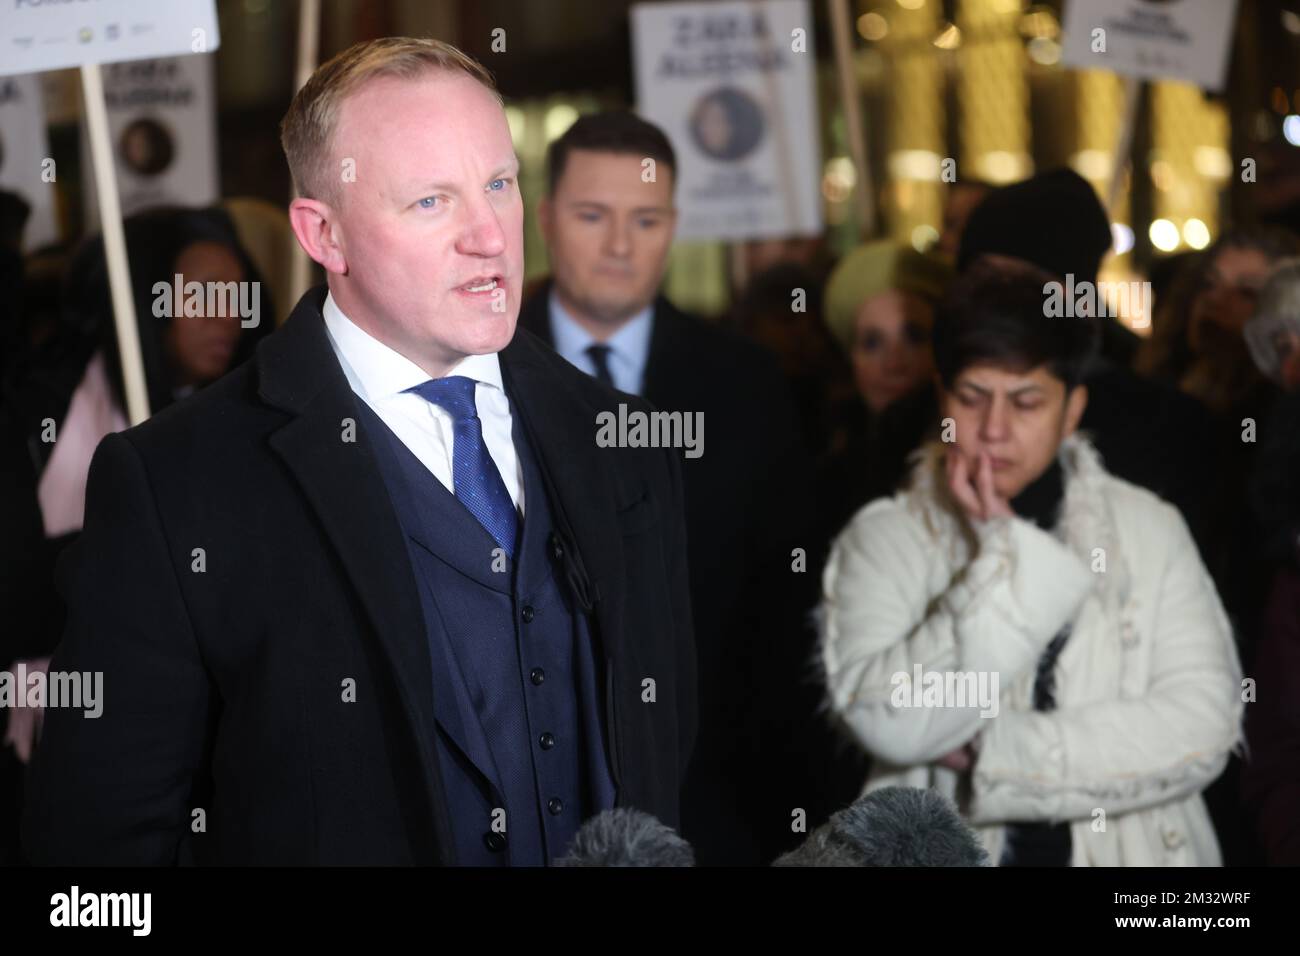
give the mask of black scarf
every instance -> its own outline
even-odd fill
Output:
[[[1029,484],[1016,496],[1010,500],[1009,504],[1018,516],[1033,522],[1040,528],[1048,532],[1054,528],[1064,496],[1064,472],[1059,460],[1054,458],[1048,468],[1037,478]]]

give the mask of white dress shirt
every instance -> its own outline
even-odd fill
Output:
[[[454,493],[453,466],[454,422],[447,411],[408,389],[430,380],[430,376],[407,358],[356,326],[339,308],[328,294],[322,311],[328,337],[353,391],[365,402],[448,491]],[[463,376],[476,380],[475,401],[485,443],[515,506],[524,513],[522,466],[513,444],[511,408],[503,384],[497,353],[467,356],[449,371],[446,376]]]

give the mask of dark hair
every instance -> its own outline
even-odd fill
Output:
[[[1046,285],[1060,280],[1036,266],[1019,260],[980,258],[955,282],[937,309],[933,331],[933,346],[936,369],[945,388],[951,389],[958,375],[969,366],[984,363],[1024,372],[1046,364],[1049,372],[1071,389],[1081,383],[1099,346],[1099,329],[1096,317],[1048,316]]]
[[[789,321],[798,322],[819,338],[823,338],[834,349],[834,339],[823,319],[823,284],[809,268],[799,263],[786,261],[776,263],[752,277],[737,299],[732,309],[730,319],[740,332],[748,333],[755,321],[765,316],[778,314]],[[797,312],[791,308],[792,295],[795,289],[804,291],[806,299],[803,310]]]
[[[1211,248],[1211,258],[1224,248],[1244,249],[1258,251],[1272,261],[1296,255],[1297,243],[1295,236],[1284,228],[1268,225],[1259,226],[1241,226],[1230,228],[1224,232]]]
[[[583,115],[549,145],[547,157],[548,179],[548,195],[553,195],[565,168],[570,152],[575,149],[631,155],[654,159],[657,165],[664,165],[675,175],[677,167],[675,153],[669,140],[660,128],[628,111],[607,111]]]
[[[1161,381],[1176,385],[1193,363],[1194,358],[1188,337],[1192,308],[1219,253],[1226,249],[1256,250],[1272,262],[1295,255],[1300,247],[1292,234],[1279,226],[1236,226],[1227,230],[1206,250],[1186,256],[1164,296],[1157,297],[1151,334],[1140,346],[1134,365],[1138,372]]]
[[[164,334],[170,319],[153,316],[154,283],[172,280],[177,259],[186,248],[197,242],[212,242],[230,249],[239,261],[247,281],[261,283],[261,275],[244,248],[228,215],[219,208],[156,207],[128,216],[123,223],[141,349],[151,413],[173,402],[172,372],[165,358]],[[62,292],[63,324],[97,343],[104,350],[110,384],[118,401],[125,407],[119,355],[102,234],[95,234],[82,241],[69,263]],[[242,332],[230,369],[249,359],[257,342],[272,331],[274,323],[265,320],[276,313],[264,283],[259,290],[262,322]]]

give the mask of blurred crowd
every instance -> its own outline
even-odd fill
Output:
[[[1180,596],[1147,565],[1127,570],[1171,622],[1175,600],[1204,602],[1188,627],[1206,626],[1211,657],[1220,602],[1232,644],[1212,666],[1244,700],[1245,746],[1230,701],[1205,736],[1217,748],[1196,771],[1161,778],[1167,797],[1133,797],[1133,809],[1203,797],[1214,833],[1185,835],[1206,848],[1189,862],[1300,863],[1300,369],[1300,237],[1277,224],[1236,223],[1206,249],[1161,265],[1147,334],[1140,337],[1114,317],[1092,315],[1088,341],[1077,344],[1034,307],[1045,281],[1095,282],[1112,245],[1111,225],[1091,186],[1071,171],[1053,170],[1007,186],[968,182],[951,185],[939,241],[925,253],[891,240],[871,240],[836,260],[820,238],[748,242],[731,312],[713,323],[678,311],[660,294],[672,225],[630,225],[612,248],[544,207],[540,212],[554,275],[530,290],[519,321],[585,370],[662,408],[705,413],[708,453],[683,463],[700,694],[700,734],[683,797],[683,830],[703,863],[768,863],[874,782],[938,785],[928,766],[950,774],[957,804],[972,768],[995,752],[927,728],[912,749],[892,744],[913,733],[856,705],[865,685],[845,686],[845,657],[870,670],[935,622],[924,605],[949,585],[922,586],[937,567],[926,548],[890,543],[898,567],[856,571],[855,557],[873,562],[924,484],[925,449],[943,444],[945,423],[1012,432],[1033,407],[981,412],[974,405],[1003,386],[969,377],[971,369],[1049,370],[1039,389],[1059,382],[1064,403],[1086,386],[1076,425],[1086,451],[1058,432],[1035,471],[955,510],[973,516],[995,499],[1049,533],[1077,475],[1097,468],[1174,506],[1182,525],[1160,514],[1162,532],[1176,542],[1183,526],[1212,586]],[[98,440],[128,425],[102,238],[21,254],[25,204],[6,194],[0,197],[0,370],[0,526],[0,669],[45,667],[63,628],[57,559],[81,528],[87,471]],[[155,415],[241,364],[288,313],[287,224],[279,210],[247,200],[209,209],[153,209],[124,223],[150,409]],[[1078,681],[1084,667],[1106,668],[1070,650],[1087,623],[1074,605],[1049,627],[1062,633],[1029,667],[1025,712],[1091,707],[1079,733],[1103,735],[1131,703],[1197,665],[1199,649],[1156,646],[1138,693]],[[604,187],[600,163],[653,155],[673,169],[673,152],[660,132],[626,113],[584,117],[552,147],[548,199]],[[0,709],[0,863],[18,864],[24,769],[39,738],[40,712]],[[1004,863],[1081,862],[1058,826],[1090,815],[1063,804],[1012,808],[1000,817]],[[245,327],[238,316],[156,315],[154,286],[180,275],[190,282],[261,282],[260,322]],[[564,316],[600,301],[602,261],[619,261],[638,300],[615,303],[628,324],[596,350]],[[1154,731],[1098,771],[1101,780],[1127,773],[1129,757],[1156,772],[1185,760],[1181,741]],[[1105,491],[1093,506],[1156,521],[1158,502]],[[611,220],[634,222],[636,187],[600,197]],[[1156,815],[1166,830],[1152,839],[1173,855],[1181,817]],[[1117,863],[1177,861],[1122,846]],[[1029,563],[1039,540],[1006,543],[1013,560]],[[979,549],[960,552],[954,567],[975,569]],[[915,584],[882,589],[879,582],[909,573]],[[636,337],[639,315],[653,316],[654,332]],[[1169,565],[1199,581],[1197,563]]]

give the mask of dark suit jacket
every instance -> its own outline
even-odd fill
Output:
[[[684,834],[694,845],[701,863],[751,864],[774,851],[765,838],[769,828],[789,835],[792,806],[807,807],[816,796],[807,785],[789,797],[780,791],[793,777],[783,758],[807,746],[807,739],[779,739],[796,716],[793,695],[802,694],[803,711],[811,711],[819,694],[808,677],[811,646],[801,622],[816,598],[816,570],[794,571],[793,548],[816,550],[808,535],[810,509],[802,451],[788,389],[774,358],[755,344],[676,309],[665,297],[656,298],[642,396],[659,410],[704,413],[703,456],[681,459],[686,498],[691,587],[699,661],[700,729],[695,758],[683,796]],[[519,324],[550,343],[549,284],[524,302]]]
[[[207,390],[100,444],[91,467],[84,532],[58,568],[69,621],[52,669],[104,672],[103,716],[88,720],[79,711],[49,710],[32,775],[24,832],[27,852],[38,863],[147,863],[398,864],[455,862],[436,750],[430,662],[418,595],[398,522],[363,430],[344,441],[354,396],[324,333],[321,287],[305,295],[286,324],[263,343],[255,357]],[[500,355],[506,386],[554,489],[557,525],[565,527],[594,597],[594,624],[611,677],[603,699],[620,805],[636,807],[676,824],[681,777],[695,737],[695,680],[678,465],[661,449],[598,449],[594,411],[610,394],[521,331]],[[656,678],[656,703],[642,703],[642,680]]]

